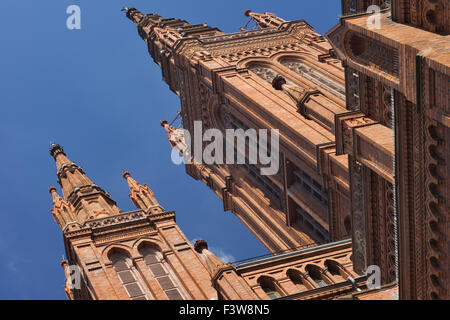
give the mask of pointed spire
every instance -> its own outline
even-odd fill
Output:
[[[147,212],[151,208],[156,206],[160,206],[154,194],[150,188],[146,185],[142,185],[134,180],[131,175],[128,171],[124,171],[123,174],[124,179],[127,180],[131,193],[129,195],[133,202],[135,206],[142,210]]]
[[[185,142],[184,131],[185,130],[179,129],[178,129],[169,124],[168,121],[164,120],[162,122],[161,120],[161,125],[165,130],[168,136],[168,139],[172,147],[177,149],[180,153],[182,156],[187,151],[187,147]]]
[[[165,120],[161,121],[161,125],[165,130],[168,136],[168,139],[171,146],[178,151],[180,155],[184,158],[186,164],[191,164],[197,173],[198,178],[207,181],[211,173],[211,171],[208,167],[203,164],[196,163],[193,156],[190,152],[190,148],[186,145],[184,133],[184,130],[175,128],[171,125]]]
[[[195,242],[194,248],[198,253],[203,255],[206,264],[209,272],[210,272],[211,276],[214,276],[220,268],[221,268],[227,265],[212,253],[208,249],[208,243],[204,240],[199,240]]]
[[[57,144],[52,143],[50,149],[50,153],[56,162],[57,168],[58,181],[63,189],[63,194],[65,199],[68,199],[69,196],[75,189],[94,184],[85,174],[82,168],[70,160],[65,153],[63,147]]]
[[[61,262],[61,266],[63,267],[65,276],[65,284],[63,287],[67,297],[70,300],[74,300],[74,294],[72,289],[71,279],[71,273],[69,269],[69,264],[67,260],[63,259]]]
[[[320,93],[320,91],[316,89],[310,90],[305,89],[300,87],[296,85],[287,84],[286,79],[280,75],[276,76],[272,83],[273,88],[279,91],[282,91],[288,95],[296,104],[299,109],[299,113],[303,115],[307,120],[311,120],[310,116],[307,113],[305,109],[305,103],[311,95]]]
[[[70,202],[65,201],[57,192],[56,188],[52,186],[49,189],[49,193],[51,194],[53,202],[53,208],[51,211],[53,217],[56,223],[58,223],[61,229],[64,229],[67,224],[74,221],[73,215],[74,209]]]
[[[296,103],[297,104],[302,100],[307,90],[302,88],[298,86],[292,85],[287,84],[287,82],[285,78],[280,75],[277,75],[279,76],[275,77],[272,83],[273,88],[279,91],[283,91],[284,92],[292,98]]]
[[[67,202],[61,202],[55,188],[50,189],[53,199],[59,204],[67,203],[61,206],[72,214],[64,218],[64,222],[75,222],[83,223],[88,220],[100,218],[121,213],[117,207],[115,201],[111,199],[109,194],[91,181],[86,175],[81,167],[69,160],[61,146],[53,143],[50,149],[50,153],[56,162],[58,170],[57,169],[58,182],[62,188],[64,198]],[[89,201],[79,201],[84,198],[89,198]],[[56,212],[62,211],[57,207],[55,207]]]
[[[250,10],[245,11],[246,16],[251,18],[260,28],[279,28],[282,24],[286,22],[284,19],[280,18],[274,14],[268,12],[264,12],[264,14],[256,13],[255,13]]]
[[[138,24],[141,22],[145,15],[135,8],[134,7],[128,8],[129,7],[125,7],[120,11],[126,12],[126,17],[135,23]]]

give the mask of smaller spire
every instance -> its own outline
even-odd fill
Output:
[[[60,154],[66,156],[66,153],[65,155],[63,147],[58,144],[56,144],[53,142],[51,142],[50,147],[50,154],[56,161],[56,157]]]
[[[203,255],[206,264],[209,272],[210,272],[211,276],[214,276],[220,268],[226,266],[226,264],[212,253],[208,249],[208,243],[204,240],[199,240],[195,242],[194,248],[198,253]]]
[[[302,88],[298,86],[292,85],[287,84],[287,82],[285,78],[280,75],[279,75],[274,78],[274,79],[272,83],[273,88],[279,91],[283,91],[293,99],[296,102],[297,106],[304,97],[307,90]]]
[[[284,19],[280,18],[274,14],[268,12],[264,12],[264,14],[256,13],[255,13],[250,10],[246,10],[244,14],[245,14],[245,16],[249,17],[261,28],[279,28],[282,24],[286,22]]]
[[[127,12],[126,13],[127,18],[134,22],[134,23],[139,24],[144,17],[145,15],[135,8],[133,7],[127,8],[129,7],[124,7],[120,10],[123,12]]]
[[[169,124],[168,121],[164,120],[162,122],[161,120],[161,125],[165,130],[168,136],[168,139],[170,143],[173,148],[177,148],[181,155],[184,155],[187,149],[187,147],[185,143],[184,132],[182,129],[178,129]]]
[[[135,206],[142,210],[147,211],[152,207],[159,206],[159,204],[154,195],[153,191],[146,185],[142,185],[132,178],[130,172],[124,170],[123,175],[124,179],[127,180],[131,193],[129,195]]]
[[[73,208],[71,204],[63,199],[57,192],[56,188],[52,186],[49,189],[49,193],[51,194],[53,202],[53,208],[51,211],[53,217],[56,223],[58,223],[62,230],[66,224],[72,222],[72,218]]]
[[[65,276],[65,284],[63,287],[67,297],[70,300],[74,300],[74,294],[72,288],[71,277],[71,273],[69,269],[69,264],[67,260],[63,259],[62,258],[61,265],[63,267]]]
[[[285,78],[278,74],[274,79],[272,83],[273,88],[279,91],[282,91],[290,97],[296,104],[299,109],[299,113],[304,116],[308,120],[312,120],[310,116],[307,113],[305,105],[308,100],[312,95],[318,94],[321,92],[314,88],[310,90],[305,89],[296,85],[288,84]]]

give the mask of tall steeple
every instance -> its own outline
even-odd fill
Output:
[[[246,16],[251,18],[260,28],[279,28],[282,24],[286,22],[285,20],[279,17],[272,13],[266,12],[262,13],[264,14],[256,13],[252,12],[251,10],[247,10],[245,13]]]
[[[140,209],[146,212],[150,209],[154,207],[160,207],[160,205],[155,197],[153,192],[147,185],[143,185],[134,180],[129,172],[125,171],[123,174],[124,179],[127,180],[131,193],[129,195],[135,206]]]
[[[156,14],[144,14],[134,8],[123,8],[126,13],[127,17],[137,25],[139,34],[143,40],[147,43],[148,51],[155,62],[161,67],[164,81],[168,83],[172,91],[178,93],[178,83],[173,79],[176,72],[175,63],[173,53],[180,47],[182,42],[186,40],[192,41],[196,41],[204,37],[224,34],[218,28],[212,28],[206,24],[193,25],[186,21],[174,18],[168,19],[162,17]]]
[[[71,161],[66,155],[63,148],[59,145],[51,143],[50,153],[56,162],[58,182],[62,188],[64,200],[56,193],[56,188],[49,188],[52,195],[55,208],[53,214],[62,218],[65,223],[72,222],[77,222],[81,224],[88,220],[114,215],[120,213],[115,201],[111,199],[109,194],[98,186],[93,183],[86,175],[81,167]],[[72,219],[72,221],[67,221],[64,219]],[[71,212],[71,215],[63,212]]]

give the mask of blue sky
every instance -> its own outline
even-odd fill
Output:
[[[110,192],[122,210],[127,211],[135,209],[128,196],[128,187],[121,174],[124,169],[129,170],[135,179],[150,186],[163,206],[168,210],[176,210],[178,223],[189,239],[206,239],[217,254],[231,260],[239,260],[268,253],[263,246],[248,232],[232,214],[223,212],[223,205],[207,187],[186,175],[183,167],[174,166],[170,160],[170,148],[164,131],[159,124],[162,119],[172,120],[179,108],[179,100],[161,79],[161,72],[148,55],[145,44],[139,37],[135,27],[120,10],[122,6],[133,6],[146,13],[157,13],[165,17],[179,17],[194,24],[206,23],[225,32],[235,32],[248,21],[243,12],[248,8],[256,12],[271,11],[288,20],[304,19],[322,35],[337,23],[340,10],[340,1],[273,1],[263,0],[219,1],[75,0],[42,1],[30,0],[2,0],[0,15],[0,153],[0,299],[66,299],[63,289],[64,275],[59,263],[64,252],[61,232],[51,216],[51,199],[47,189],[52,185],[57,186],[55,164],[48,152],[50,140],[63,145],[69,158],[84,168],[89,177],[98,185]],[[69,31],[66,27],[66,8],[73,4],[80,5],[82,12],[82,29]]]

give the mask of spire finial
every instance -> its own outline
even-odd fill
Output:
[[[250,10],[246,10],[244,14],[246,15],[244,16],[250,17],[259,27],[260,28],[279,28],[286,20],[282,19],[274,14],[273,13],[265,12],[263,14],[259,13],[255,13]]]
[[[129,180],[127,179],[131,177],[131,176],[130,172],[125,170],[124,172],[123,170],[123,177],[125,180]]]
[[[53,142],[51,142],[50,151],[51,156],[56,159],[56,156],[60,154],[61,154],[65,155],[63,147],[58,144],[56,144]]]

